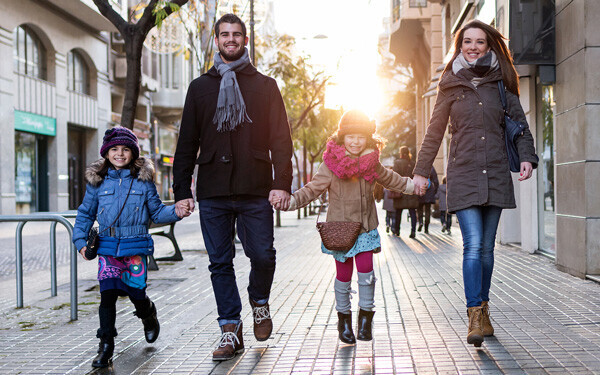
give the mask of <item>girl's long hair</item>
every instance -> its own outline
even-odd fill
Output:
[[[375,133],[370,135],[364,134],[368,137],[366,145],[366,148],[371,148],[375,149],[376,148],[381,151],[384,146],[386,142],[385,138],[381,137]],[[344,145],[344,136],[347,134],[340,134],[339,130],[335,132],[328,138],[327,142],[332,141],[339,145]]]
[[[519,79],[513,63],[513,58],[504,40],[508,40],[501,33],[491,26],[478,20],[471,20],[462,27],[456,35],[454,41],[454,45],[455,51],[453,56],[446,66],[443,73],[451,72],[453,63],[457,56],[461,53],[461,49],[465,31],[472,28],[477,28],[482,30],[486,35],[487,42],[489,46],[495,53],[498,59],[504,83],[508,90],[519,97]]]
[[[112,167],[114,168],[112,164],[106,157],[102,166],[98,173],[99,176],[103,179],[105,178],[108,173],[109,169]],[[135,179],[138,175],[140,168],[137,164],[136,162],[139,158],[131,161],[127,167],[130,171],[131,176]]]

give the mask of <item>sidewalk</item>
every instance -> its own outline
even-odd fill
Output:
[[[118,302],[116,350],[113,368],[95,373],[136,374],[165,373],[192,374],[458,374],[535,374],[558,373],[589,374],[600,373],[600,285],[559,272],[548,258],[528,254],[511,247],[497,246],[490,310],[496,333],[478,349],[466,344],[466,311],[462,287],[460,230],[456,226],[452,237],[442,234],[437,222],[430,227],[430,235],[418,234],[416,240],[409,239],[406,222],[399,239],[386,235],[384,226],[380,224],[383,252],[375,256],[375,270],[378,280],[376,294],[373,341],[344,345],[337,338],[337,315],[334,307],[333,282],[335,271],[332,258],[320,252],[314,216],[297,220],[295,213],[282,213],[282,227],[276,229],[277,269],[270,302],[274,325],[272,339],[257,343],[252,334],[252,319],[246,288],[250,265],[239,244],[235,264],[243,305],[245,352],[233,360],[220,363],[211,361],[211,354],[219,337],[215,304],[207,268],[208,261],[200,235],[197,214],[175,226],[185,260],[181,262],[159,262],[160,270],[149,274],[149,294],[158,307],[162,333],[155,344],[146,344],[141,323],[132,313],[133,307],[126,299]],[[69,322],[68,264],[60,266],[59,297],[49,298],[49,271],[37,271],[25,275],[25,309],[15,309],[14,276],[0,278],[0,373],[19,373],[84,374],[92,371],[90,364],[97,348],[96,330],[99,294],[95,287],[95,262],[79,261],[79,321]],[[170,243],[157,240],[158,256],[171,251]]]

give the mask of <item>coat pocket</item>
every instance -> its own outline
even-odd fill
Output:
[[[202,151],[196,161],[196,164],[200,165],[207,164],[211,163],[214,158],[214,156],[216,152],[216,150],[211,150],[209,151]]]
[[[252,150],[252,153],[253,157],[261,161],[268,162],[266,163],[272,164],[272,160],[271,159],[268,151]]]

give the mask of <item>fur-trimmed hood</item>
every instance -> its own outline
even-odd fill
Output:
[[[144,157],[139,157],[134,163],[136,168],[139,169],[137,178],[142,181],[154,181],[154,176],[155,170],[153,162],[151,160]],[[102,158],[92,163],[86,168],[85,177],[88,183],[94,186],[99,186],[103,182],[103,178],[99,174],[103,166],[106,159]]]

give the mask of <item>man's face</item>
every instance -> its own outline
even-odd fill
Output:
[[[221,23],[219,26],[219,33],[215,38],[215,43],[219,50],[222,60],[226,63],[238,60],[244,53],[244,48],[248,42],[248,36],[244,37],[241,24],[235,23]]]

